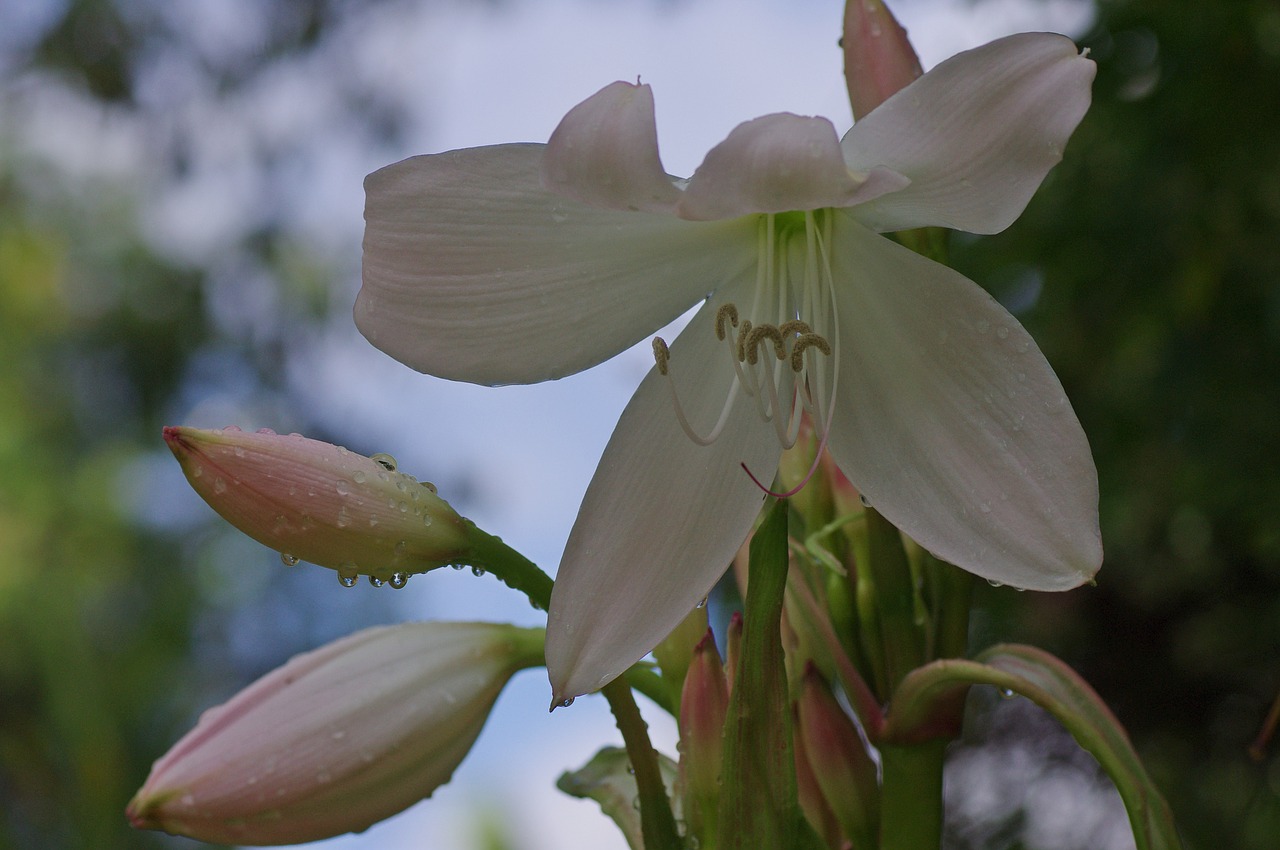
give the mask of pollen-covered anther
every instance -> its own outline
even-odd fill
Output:
[[[668,375],[668,365],[670,357],[669,347],[661,337],[655,337],[652,342],[652,347],[656,366],[660,374],[664,376]]]
[[[803,334],[795,341],[790,359],[792,370],[797,373],[801,372],[804,368],[803,357],[804,351],[809,348],[815,348],[824,355],[831,356],[832,352],[831,346],[825,338],[816,333],[809,332]]]
[[[778,326],[770,324],[764,324],[753,327],[747,335],[743,345],[746,362],[752,365],[756,365],[758,361],[758,351],[763,341],[767,339],[773,342],[775,356],[780,360],[786,359],[787,355],[783,333]]]
[[[738,313],[735,305],[731,303],[726,303],[718,309],[715,322],[715,332],[718,340],[725,341],[728,332],[725,326],[726,321],[734,328],[738,327],[739,322]]]

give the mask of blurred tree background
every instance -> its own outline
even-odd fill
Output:
[[[217,103],[235,103],[287,64],[305,65],[361,7],[352,0],[242,4],[236,39],[214,51],[164,0],[71,0],[6,6],[0,16],[0,652],[0,848],[177,847],[193,843],[129,831],[121,812],[150,765],[206,707],[293,653],[387,616],[376,596],[344,597],[293,571],[243,568],[262,554],[205,515],[184,516],[165,497],[182,484],[158,439],[161,426],[197,407],[361,447],[351,436],[319,433],[286,395],[287,340],[341,310],[356,257],[330,258],[292,229],[288,208],[272,198],[273,175],[298,163],[267,135],[251,140],[260,169],[259,213],[200,250],[174,251],[156,243],[143,201],[161,189],[111,165],[118,154],[151,159],[153,179],[179,185],[193,175],[193,141],[180,117],[182,96],[156,83],[179,75]],[[1094,105],[1048,183],[1015,228],[994,238],[954,240],[953,259],[963,271],[990,287],[1031,329],[1060,375],[1092,441],[1101,477],[1106,562],[1097,587],[1062,596],[984,589],[974,629],[981,641],[1022,640],[1044,646],[1076,666],[1114,708],[1172,804],[1190,847],[1273,850],[1280,832],[1280,757],[1273,742],[1259,763],[1246,754],[1280,688],[1280,57],[1280,5],[1272,0],[1108,0],[1082,41],[1100,63]],[[50,102],[76,117],[63,132],[101,134],[92,162],[82,163],[25,145],[24,123],[47,118]],[[348,83],[337,94],[372,150],[397,132],[395,113],[373,92]],[[1013,833],[987,832],[982,847],[1038,847]]]

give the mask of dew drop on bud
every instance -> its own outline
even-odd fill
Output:
[[[473,566],[471,569],[473,575],[477,577],[483,577],[486,573],[485,569],[481,567],[477,566]]]
[[[433,494],[437,494],[437,487],[433,483],[424,481],[420,483],[428,490]]]
[[[273,429],[264,427],[257,430],[257,434],[269,435],[273,436],[277,434]]]
[[[394,457],[386,453],[376,453],[369,458],[389,472],[394,472],[397,468],[397,463]]]
[[[282,552],[280,555],[280,559],[284,566],[289,567],[295,566],[301,561],[298,557],[289,553]]]
[[[367,477],[366,473],[362,470],[358,470],[354,472],[352,477],[356,484],[362,484],[366,482]]]
[[[451,564],[451,568],[456,571],[460,571],[465,568],[465,564]]]
[[[861,504],[865,507],[871,507],[871,502],[866,495],[860,494],[859,497]]]
[[[219,477],[214,480],[214,490],[215,494],[221,494],[225,492],[227,488],[225,478]]]
[[[350,486],[345,479],[338,479],[335,483],[335,489],[339,496],[347,496],[350,492]]]
[[[1000,693],[1001,697],[1005,699],[1010,699],[1014,697],[1015,693],[1012,689],[1006,688],[1001,688]]]
[[[354,575],[339,573],[339,580],[343,587],[350,588],[355,586],[358,577]]]
[[[240,427],[236,425],[228,425],[223,428],[223,432],[239,432],[243,430]]]
[[[390,586],[394,589],[403,589],[407,584],[409,577],[409,573],[403,572],[397,572],[392,575],[389,581]]]
[[[369,584],[374,587],[380,587],[384,584],[384,580],[380,578],[370,574],[367,578],[368,578]]]
[[[569,697],[564,699],[559,703],[559,707],[564,708],[568,708],[574,703],[575,699],[574,697]]]

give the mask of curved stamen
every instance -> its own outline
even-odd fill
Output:
[[[739,321],[738,313],[736,307],[733,303],[726,303],[718,309],[715,322],[715,332],[718,340],[722,341],[726,339],[727,333],[725,326],[726,319],[732,327],[738,327]]]
[[[802,335],[794,343],[790,359],[793,371],[799,373],[804,367],[803,355],[805,350],[809,348],[815,348],[824,355],[831,356],[832,348],[825,338],[815,333],[810,332]]]

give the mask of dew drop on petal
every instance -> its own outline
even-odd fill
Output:
[[[335,483],[336,492],[341,496],[347,496],[351,491],[350,486],[345,479],[338,479]]]
[[[394,472],[397,468],[397,463],[394,457],[386,453],[376,453],[369,458],[389,472]]]
[[[1004,339],[1008,338],[1009,334],[1009,330],[1006,326],[1002,326],[997,329],[996,334],[1000,339]]]
[[[559,707],[563,708],[567,708],[571,706],[575,701],[575,697],[569,697],[564,699],[559,703]]]
[[[704,596],[696,605],[696,609],[701,609],[705,608],[708,602],[708,597]]]
[[[283,565],[287,567],[292,567],[300,563],[300,559],[296,556],[289,553],[282,552],[280,555],[280,559]]]
[[[428,490],[433,494],[437,494],[437,487],[433,483],[424,481],[425,482],[421,482],[422,486]]]
[[[987,582],[990,586],[994,588],[998,588],[1003,587],[1003,583],[993,579],[988,579]]]
[[[242,430],[239,426],[235,425],[228,425],[223,428],[223,432],[241,432]]]
[[[274,436],[277,434],[273,429],[264,427],[257,430],[257,433],[260,434]]]
[[[367,474],[362,470],[358,470],[353,473],[352,478],[356,484],[363,484],[367,479]]]
[[[214,494],[220,494],[225,493],[227,486],[225,479],[221,477],[216,477],[214,483]]]
[[[861,503],[864,507],[872,507],[871,502],[866,495],[860,494],[859,498]]]

